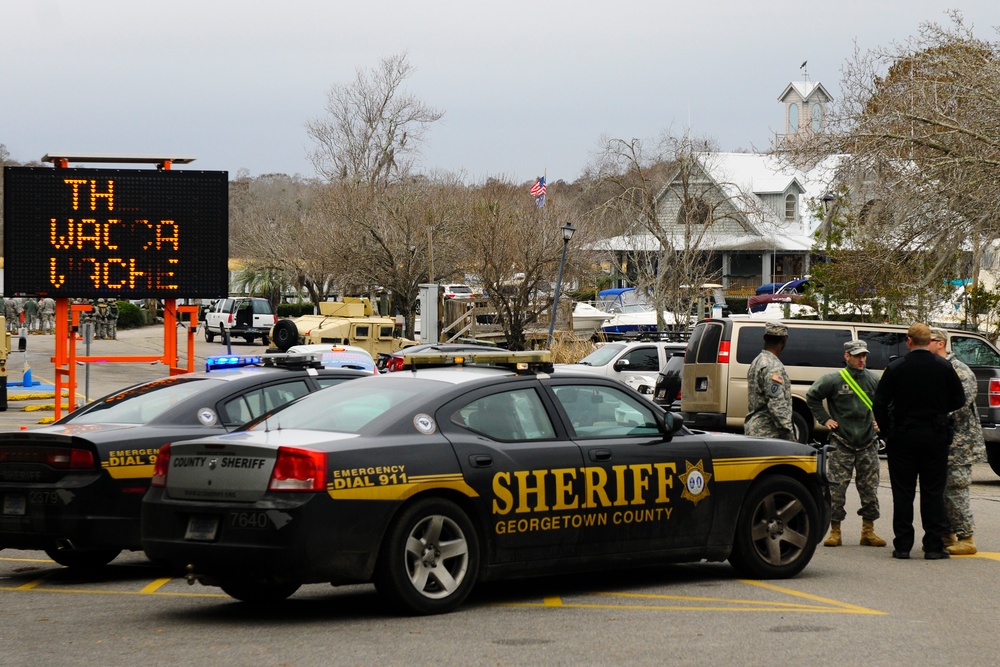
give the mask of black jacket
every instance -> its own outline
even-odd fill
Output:
[[[925,349],[914,349],[903,357],[892,362],[885,370],[876,389],[873,405],[874,416],[883,434],[898,435],[914,429],[947,430],[948,413],[963,406],[965,401],[964,392],[961,381],[951,364],[945,359]]]

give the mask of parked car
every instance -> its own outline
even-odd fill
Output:
[[[0,495],[4,499],[0,525],[0,548],[43,550],[55,561],[67,567],[90,568],[106,565],[123,550],[140,550],[140,501],[148,488],[159,448],[166,443],[226,433],[284,403],[334,384],[366,376],[362,371],[321,368],[317,362],[305,362],[287,355],[210,357],[205,364],[211,371],[182,374],[139,384],[105,396],[49,426],[31,430],[0,433]]]
[[[481,296],[468,285],[462,284],[441,284],[441,293],[445,299],[469,299]]]
[[[271,329],[277,320],[270,303],[267,299],[250,297],[230,297],[225,299],[221,299],[205,311],[204,316],[205,341],[212,342],[216,336],[224,336],[227,331],[231,339],[236,336],[245,338],[247,343],[253,343],[258,337],[263,345],[268,343]]]
[[[656,380],[653,396],[653,402],[665,409],[674,412],[681,412],[682,381],[685,353],[684,351],[673,351],[664,366],[660,371]]]
[[[830,522],[825,450],[781,440],[688,431],[677,414],[667,413],[614,380],[592,374],[553,373],[547,352],[423,355],[415,371],[358,379],[295,402],[234,434],[167,445],[160,450],[150,492],[143,500],[143,545],[149,556],[243,601],[265,604],[283,600],[305,583],[374,583],[379,594],[403,613],[442,614],[462,604],[478,581],[671,562],[728,561],[740,576],[753,579],[794,577],[809,563]]]

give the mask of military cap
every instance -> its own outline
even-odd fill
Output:
[[[930,340],[936,340],[946,342],[948,338],[947,333],[944,329],[937,327],[930,327]]]
[[[788,337],[788,331],[786,326],[780,323],[774,322],[768,322],[765,326],[764,334],[767,336]]]
[[[847,354],[854,356],[862,354],[868,354],[869,350],[866,342],[864,341],[855,339],[844,343],[844,349]]]

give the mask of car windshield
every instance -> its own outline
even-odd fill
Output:
[[[465,285],[452,285],[450,291],[454,293],[470,293],[472,292],[471,288]]]
[[[107,397],[101,400],[77,414],[72,414],[59,423],[88,424],[99,424],[122,423],[142,424],[152,421],[171,408],[191,397],[204,391],[220,381],[209,378],[187,378],[176,376],[133,387]]]
[[[625,344],[610,343],[602,346],[576,363],[594,366],[603,366],[610,362],[615,356],[625,349]]]
[[[255,426],[251,430],[301,429],[347,433],[358,433],[368,425],[386,415],[406,411],[409,403],[421,403],[434,388],[440,386],[439,382],[415,380],[407,378],[396,381],[390,378],[378,377],[369,382],[357,380],[319,391],[289,405]]]

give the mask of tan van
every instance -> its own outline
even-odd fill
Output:
[[[723,318],[702,320],[695,326],[686,351],[682,380],[682,413],[686,423],[696,429],[741,431],[747,411],[747,372],[752,361],[762,350],[765,321],[759,319]],[[812,418],[805,401],[806,392],[813,382],[826,373],[837,371],[844,366],[843,344],[852,339],[865,340],[870,351],[867,367],[879,375],[893,358],[907,354],[906,326],[833,321],[781,320],[789,329],[788,342],[780,357],[788,373],[792,386],[795,436],[802,443],[822,436],[825,430]],[[1000,351],[983,336],[977,333],[949,329],[949,348],[976,373],[978,384],[977,406],[984,429],[991,466],[1000,474],[1000,388]]]

